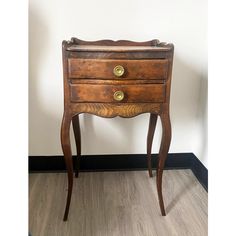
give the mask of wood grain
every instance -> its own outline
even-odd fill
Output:
[[[67,177],[65,173],[34,174],[30,174],[29,179],[29,232],[34,236],[72,236],[76,235],[87,236],[166,236],[207,236],[207,193],[197,180],[190,170],[165,170],[163,176],[163,190],[165,197],[167,216],[162,217],[157,201],[156,187],[155,178],[149,178],[146,171],[112,172],[80,173],[80,177],[74,181],[74,190],[72,194],[72,198],[70,216],[70,220],[64,222],[60,219],[64,209],[65,194],[67,190]]]
[[[148,113],[161,116],[163,127],[163,135],[160,153],[160,160],[158,168],[157,186],[162,214],[165,216],[162,192],[162,176],[163,168],[169,146],[169,130],[168,125],[171,79],[174,48],[173,44],[162,43],[157,40],[152,40],[144,42],[134,42],[126,40],[113,41],[111,40],[104,40],[88,42],[74,38],[70,40],[62,42],[63,69],[64,87],[64,116],[61,128],[61,142],[67,168],[68,176],[68,190],[66,207],[64,217],[65,221],[68,215],[71,198],[73,181],[73,171],[70,142],[69,137],[69,129],[72,118],[76,115],[83,113],[87,113],[109,118],[119,116],[129,118],[144,113]],[[120,63],[125,68],[123,78],[114,77],[113,72],[113,68]],[[114,93],[118,91],[125,96],[123,100],[118,102],[114,99]],[[148,142],[148,156],[150,151],[151,138],[153,132],[151,127]],[[77,153],[79,153],[79,134],[75,132],[75,136],[77,144]],[[116,81],[128,81],[134,80],[134,83],[126,82],[122,83]],[[100,81],[108,79],[110,84]],[[74,123],[73,128],[79,127],[77,123]],[[76,79],[75,83],[71,82]],[[81,80],[78,84],[79,78]]]
[[[111,51],[120,52],[135,52],[160,51],[167,51],[171,48],[167,46],[142,46],[136,45],[138,46],[132,45],[127,46],[121,45],[80,45],[73,45],[67,48],[68,51],[73,51],[98,52],[107,52]]]
[[[118,79],[144,79],[149,80],[162,79],[162,80],[167,78],[168,66],[168,59],[156,60],[131,60],[125,59],[127,60],[101,59],[81,59],[69,58],[68,60],[69,78],[86,78],[109,79],[117,79],[117,77],[113,74],[113,70],[118,64],[124,68],[124,74],[120,77]]]
[[[81,153],[81,135],[80,128],[79,115],[76,115],[72,117],[72,122],[74,135],[75,139],[77,155],[75,159],[76,160],[75,163],[76,164],[75,169],[75,177],[78,177],[80,165]]]
[[[71,114],[67,112],[64,112],[64,113],[61,126],[61,143],[65,161],[66,166],[67,170],[68,182],[68,189],[66,205],[63,220],[66,221],[68,217],[69,210],[71,199],[72,190],[73,186],[73,171],[72,154],[70,140],[69,132],[70,130],[70,126],[72,118]]]
[[[144,84],[162,84],[166,82],[165,80],[141,80],[143,79],[136,80],[132,80],[124,79],[126,80],[120,79],[121,80],[115,79],[117,80],[104,79],[106,80],[94,79],[90,78],[84,79],[73,78],[68,80],[70,84],[97,84],[112,85],[110,84],[117,85],[127,85]]]
[[[136,60],[143,59],[164,59],[169,58],[172,56],[172,52],[169,50],[167,51],[160,51],[157,53],[158,52],[148,51],[149,52],[145,51],[140,52],[140,51],[112,52],[113,51],[105,52],[101,52],[93,51],[95,52],[81,51],[65,51],[65,53],[68,57],[69,58],[74,58],[93,59],[117,59],[121,60],[129,58],[130,59],[138,59]]]
[[[159,151],[159,157],[157,169],[157,178],[156,176],[157,190],[159,199],[159,203],[162,215],[164,216],[166,215],[163,198],[162,189],[162,178],[164,167],[164,166],[168,153],[171,140],[171,125],[170,120],[169,113],[161,113],[160,116],[161,121],[162,125],[162,134],[161,143]]]
[[[145,103],[152,102],[159,103],[165,101],[165,84],[154,84],[132,85],[108,85],[98,84],[100,85],[94,84],[70,84],[71,98],[71,102],[90,102],[117,103],[113,96],[116,91],[122,91],[124,94],[124,98],[121,103]]]
[[[118,116],[126,118],[129,118],[134,117],[140,114],[147,113],[151,112],[157,114],[161,112],[162,106],[161,104],[155,103],[134,103],[136,104],[129,103],[131,104],[123,103],[110,104],[98,103],[75,103],[71,104],[71,111],[73,115],[83,113],[87,113],[96,115],[101,117],[112,118]]]
[[[149,176],[151,177],[153,176],[152,173],[151,155],[151,154],[153,139],[154,135],[157,121],[158,115],[156,114],[150,114],[149,123],[147,138],[147,156]]]

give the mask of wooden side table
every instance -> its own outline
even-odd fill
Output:
[[[68,192],[66,206],[64,216],[64,221],[67,221],[73,184],[73,168],[71,147],[69,135],[70,124],[72,122],[76,144],[77,154],[75,176],[78,177],[79,166],[79,162],[81,154],[81,143],[79,119],[79,114],[84,113],[88,113],[103,117],[110,118],[118,116],[126,118],[133,117],[143,113],[150,113],[149,127],[147,138],[147,157],[149,176],[152,177],[151,158],[151,150],[154,133],[158,116],[160,116],[162,127],[162,137],[159,154],[159,159],[157,169],[157,189],[160,207],[162,215],[165,216],[165,211],[162,193],[162,175],[171,140],[171,125],[169,115],[169,107],[172,69],[174,48],[173,44],[161,43],[157,40],[142,42],[134,42],[123,40],[117,41],[105,40],[89,42],[80,40],[74,37],[69,41],[63,41],[62,45],[63,61],[64,89],[64,113],[61,128],[61,143],[67,169],[68,177]]]

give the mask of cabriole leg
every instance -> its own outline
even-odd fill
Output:
[[[157,186],[157,190],[159,199],[159,203],[162,215],[163,216],[165,216],[166,215],[164,205],[162,191],[162,180],[163,170],[168,153],[171,139],[171,125],[170,120],[169,113],[163,113],[165,114],[161,114],[160,117],[162,125],[162,136],[160,149],[159,153],[159,157],[157,171],[157,180],[156,178]]]
[[[68,180],[68,189],[66,205],[64,216],[63,220],[66,221],[68,217],[69,210],[71,199],[72,190],[73,186],[73,169],[72,154],[71,149],[70,138],[69,134],[71,121],[72,118],[70,114],[64,113],[62,122],[61,127],[61,143],[65,161],[66,166],[67,170]]]
[[[76,115],[72,117],[72,121],[74,134],[75,140],[76,145],[77,155],[75,159],[75,177],[78,177],[79,170],[80,166],[81,152],[81,135],[80,130],[79,115]]]
[[[157,114],[150,114],[149,123],[149,125],[147,137],[147,160],[149,176],[151,177],[153,176],[152,173],[151,156],[151,152],[153,140],[155,130],[158,116]]]

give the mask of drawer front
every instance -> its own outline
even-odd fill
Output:
[[[69,58],[68,61],[68,69],[70,78],[86,78],[109,79],[118,79],[116,78],[125,79],[149,79],[151,80],[160,79],[162,80],[167,78],[168,70],[168,59],[148,60],[108,60],[101,59],[103,60],[93,59],[85,59]],[[124,70],[122,75],[116,74],[116,72],[122,72],[119,69],[119,65]],[[114,69],[118,68],[118,70]]]
[[[99,84],[101,85],[91,84],[70,84],[70,93],[72,102],[101,102],[105,103],[124,102],[132,103],[157,102],[157,103],[165,101],[165,84],[154,84],[132,85],[105,85]],[[122,97],[123,95],[123,99],[121,99]]]

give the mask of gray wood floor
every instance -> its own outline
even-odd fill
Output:
[[[67,177],[65,173],[30,174],[29,179],[29,230],[32,236],[140,236],[203,236],[207,235],[207,193],[198,182],[191,170],[165,170],[163,176],[163,192],[167,215],[168,216],[162,217],[160,212],[156,188],[155,178],[149,178],[147,171],[111,172],[80,173],[79,179],[74,179],[74,187],[68,221],[62,222],[66,197],[67,185]]]

